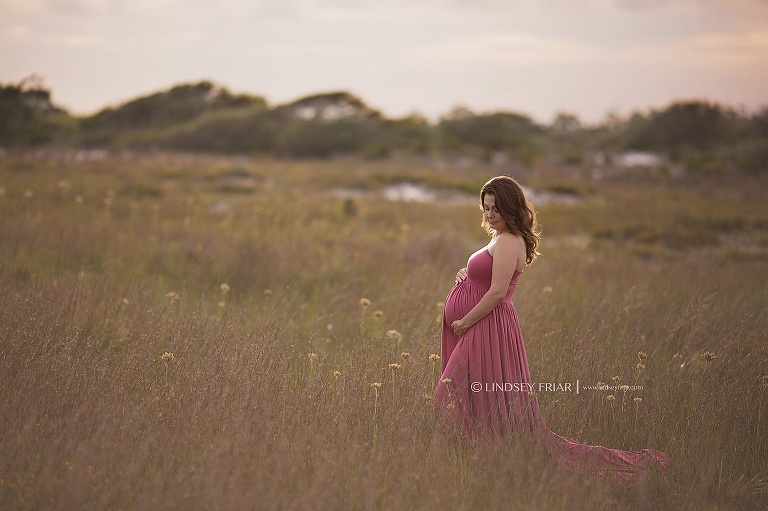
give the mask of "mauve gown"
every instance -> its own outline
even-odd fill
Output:
[[[486,247],[469,257],[467,268],[467,278],[452,288],[446,299],[443,318],[441,356],[442,374],[435,390],[433,401],[438,417],[450,425],[457,425],[463,434],[474,444],[479,440],[499,440],[503,435],[514,432],[542,442],[549,454],[559,463],[575,469],[587,470],[604,475],[611,474],[622,484],[630,484],[633,475],[642,469],[652,467],[666,468],[670,461],[670,456],[653,449],[627,451],[583,444],[548,431],[541,417],[536,399],[527,391],[531,388],[520,384],[532,384],[529,366],[517,315],[511,299],[521,272],[515,271],[504,299],[487,315],[467,330],[462,339],[457,339],[451,327],[453,321],[463,318],[490,288],[493,259]]]

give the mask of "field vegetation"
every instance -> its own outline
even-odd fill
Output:
[[[765,509],[768,505],[768,207],[765,174],[685,176],[615,173],[596,180],[583,171],[546,166],[519,168],[417,156],[376,160],[349,157],[314,160],[119,153],[93,160],[10,152],[0,159],[0,506],[4,509],[667,509],[698,510]],[[584,442],[626,449],[654,447],[670,454],[673,461],[666,473],[650,473],[628,490],[602,478],[566,470],[530,453],[513,437],[492,451],[473,451],[437,428],[430,397],[438,378],[441,303],[468,256],[488,241],[481,229],[479,208],[469,200],[442,203],[394,202],[374,195],[390,184],[406,181],[458,194],[475,193],[489,177],[503,172],[515,176],[530,190],[568,196],[571,200],[536,204],[543,230],[540,258],[524,272],[514,296],[535,382],[627,383],[643,390],[539,394],[543,417],[551,430]],[[341,197],[329,193],[338,188],[365,191],[368,195]]]

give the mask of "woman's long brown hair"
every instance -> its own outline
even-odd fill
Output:
[[[537,223],[536,214],[533,204],[526,197],[521,186],[511,177],[504,175],[490,179],[482,188],[480,195],[480,207],[483,208],[485,195],[490,194],[495,195],[495,207],[505,222],[509,232],[522,237],[526,245],[526,265],[530,265],[539,254],[536,250],[540,239],[540,230]],[[493,231],[485,215],[483,214],[482,227],[491,235]]]

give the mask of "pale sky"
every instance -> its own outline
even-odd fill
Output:
[[[571,111],[589,123],[601,120],[609,110],[623,115],[663,107],[674,99],[708,99],[751,110],[768,104],[768,0],[0,0],[0,83],[11,83],[37,72],[52,91],[54,102],[77,114],[85,114],[178,84],[208,79],[235,92],[263,95],[272,106],[318,92],[348,90],[391,118],[418,112],[434,120],[460,104],[476,111],[506,110],[528,114],[540,122],[550,122],[557,111]]]

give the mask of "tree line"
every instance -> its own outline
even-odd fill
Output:
[[[631,150],[659,152],[700,172],[718,172],[735,169],[749,173],[768,172],[768,107],[751,114],[721,104],[699,100],[677,101],[661,110],[635,114],[623,119],[615,116],[595,125],[583,125],[575,115],[563,111],[548,125],[538,124],[525,114],[503,111],[478,113],[459,106],[433,123],[416,114],[398,119],[388,118],[351,93],[343,91],[310,95],[287,104],[271,106],[262,96],[233,93],[210,82],[183,84],[111,107],[90,116],[77,117],[52,104],[51,93],[38,77],[31,77],[16,84],[0,84],[0,147],[13,149],[47,146],[86,148],[194,151],[226,154],[268,154],[282,157],[313,158],[353,153],[368,158],[385,158],[395,154],[470,153],[486,159],[500,153],[530,164],[541,158],[558,157],[568,164],[582,164],[591,152],[614,153]]]

